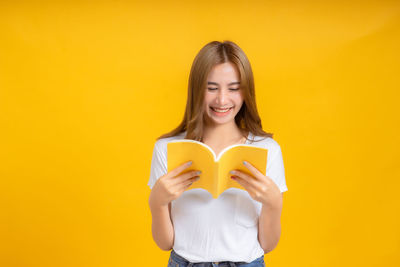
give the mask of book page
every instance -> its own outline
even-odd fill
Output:
[[[218,163],[218,195],[225,191],[226,189],[231,188],[236,188],[240,189],[245,190],[238,182],[230,178],[231,174],[229,172],[232,170],[239,170],[249,174],[253,176],[252,174],[243,163],[244,160],[250,163],[259,170],[262,174],[266,175],[266,169],[268,150],[264,148],[254,146],[245,144],[240,144],[232,147],[227,150],[222,154]]]
[[[217,172],[216,163],[214,160],[215,155],[213,152],[200,142],[193,140],[186,140],[178,140],[169,142],[167,145],[168,172],[182,164],[191,160],[194,163],[189,167],[182,173],[188,172],[192,170],[201,170],[200,179],[192,184],[188,189],[188,190],[196,188],[202,188],[206,190],[212,194],[216,194],[217,190]]]

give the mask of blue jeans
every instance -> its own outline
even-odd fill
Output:
[[[233,262],[229,261],[217,262],[204,262],[192,263],[186,260],[186,259],[179,255],[172,249],[171,252],[168,264],[168,267],[265,267],[264,258],[264,254],[260,257],[249,263],[243,262]]]

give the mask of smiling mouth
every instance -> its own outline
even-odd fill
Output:
[[[225,109],[222,109],[222,110],[211,107],[210,108],[212,112],[215,116],[225,116],[230,113],[233,108],[233,107]]]
[[[221,113],[224,113],[228,111],[233,108],[233,107],[222,109],[211,107],[210,107],[213,111]]]

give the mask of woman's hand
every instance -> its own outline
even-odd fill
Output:
[[[230,177],[236,181],[245,188],[251,197],[255,200],[260,202],[264,205],[274,209],[282,207],[282,195],[279,188],[271,178],[262,174],[260,171],[248,162],[243,162],[243,163],[251,173],[253,175],[250,175],[239,170],[233,170],[230,172],[233,176]]]
[[[183,164],[172,170],[158,179],[152,189],[150,194],[149,201],[150,205],[159,206],[168,206],[169,203],[177,198],[195,181],[199,179],[199,173],[195,170],[181,174],[181,173],[190,166],[192,162],[191,161]]]

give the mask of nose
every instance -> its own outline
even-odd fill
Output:
[[[217,100],[218,105],[222,106],[223,105],[224,105],[227,99],[226,91],[221,89],[221,90],[218,91]]]

